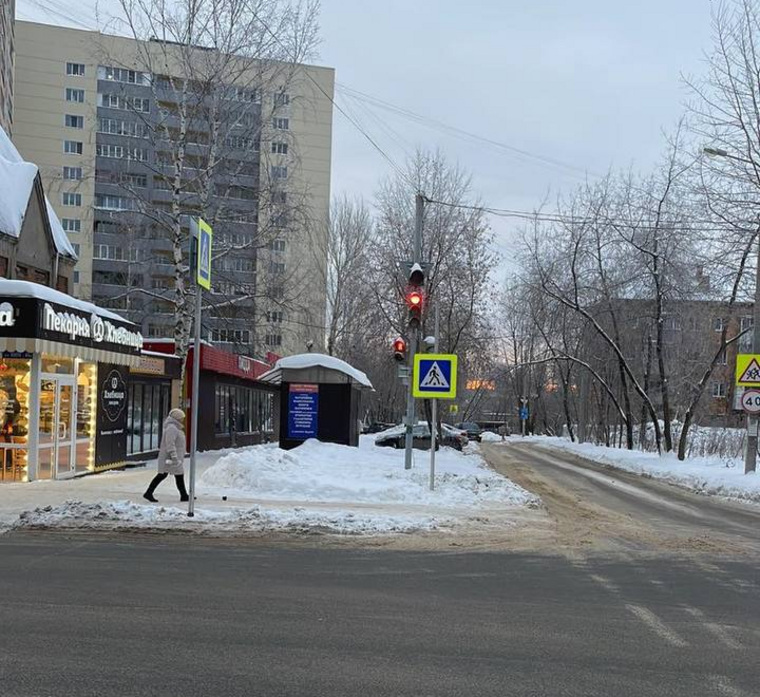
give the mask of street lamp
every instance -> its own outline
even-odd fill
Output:
[[[747,449],[745,455],[745,474],[756,471],[758,440],[758,421],[756,417],[748,414],[747,419]],[[759,245],[756,266],[756,284],[753,307],[753,327],[752,354],[760,354],[760,236],[758,241]],[[720,148],[704,147],[702,152],[709,157],[731,159],[748,164],[754,164],[750,160],[729,154],[725,149]]]

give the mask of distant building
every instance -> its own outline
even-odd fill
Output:
[[[15,0],[0,0],[0,127],[10,134],[12,122],[13,104],[14,41],[14,28]]]
[[[179,127],[177,87],[184,76],[148,73],[140,52],[171,50],[171,44],[153,45],[99,33],[26,22],[16,22],[16,89],[14,141],[24,156],[40,164],[44,182],[67,233],[80,250],[75,276],[75,294],[115,310],[138,325],[146,338],[172,338],[175,319],[173,249],[165,230],[150,219],[171,213],[171,181],[174,169],[158,124],[174,130]],[[246,109],[239,137],[232,133],[225,140],[229,167],[215,170],[210,205],[226,207],[223,219],[215,224],[213,285],[204,319],[204,340],[244,355],[300,353],[308,340],[319,346],[324,342],[327,240],[331,152],[333,69],[298,65],[299,79],[287,85],[287,92],[225,86],[225,109]],[[209,155],[209,129],[200,122],[188,133],[187,167],[197,181]],[[182,203],[190,212],[196,204],[192,194]],[[288,207],[300,196],[297,216]]]

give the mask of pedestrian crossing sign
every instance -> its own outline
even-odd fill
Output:
[[[413,396],[419,398],[456,399],[457,382],[457,356],[452,354],[416,354],[414,358],[413,377]]]
[[[741,386],[760,386],[760,355],[756,354],[738,354],[736,364],[736,385]]]

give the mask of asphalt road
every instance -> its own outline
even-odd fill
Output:
[[[25,697],[181,695],[185,697],[371,696],[628,697],[745,697],[760,694],[760,565],[752,510],[707,501],[703,515],[690,509],[701,502],[669,487],[589,468],[584,475],[562,458],[508,448],[487,454],[491,460],[543,493],[554,547],[532,551],[404,550],[355,544],[325,545],[321,538],[218,540],[168,535],[87,535],[18,531],[0,537],[0,696]],[[658,546],[652,537],[660,527],[666,544]]]

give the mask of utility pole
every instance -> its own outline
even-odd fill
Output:
[[[758,446],[758,419],[755,415],[748,414],[747,419],[747,450],[745,456],[745,474],[756,471],[757,454]],[[756,268],[756,284],[753,311],[753,334],[752,353],[756,354],[760,353],[760,240],[758,246],[758,254]]]
[[[412,389],[412,379],[410,379],[408,388],[406,422],[405,447],[405,469],[412,469],[413,428],[416,418],[415,400]],[[424,206],[424,196],[418,192],[416,196],[416,208],[415,227],[413,241],[413,251],[412,268],[416,265],[421,268],[422,264],[421,255]],[[408,363],[410,377],[413,373],[414,358],[418,345],[420,328],[418,323],[410,322],[409,329]]]

